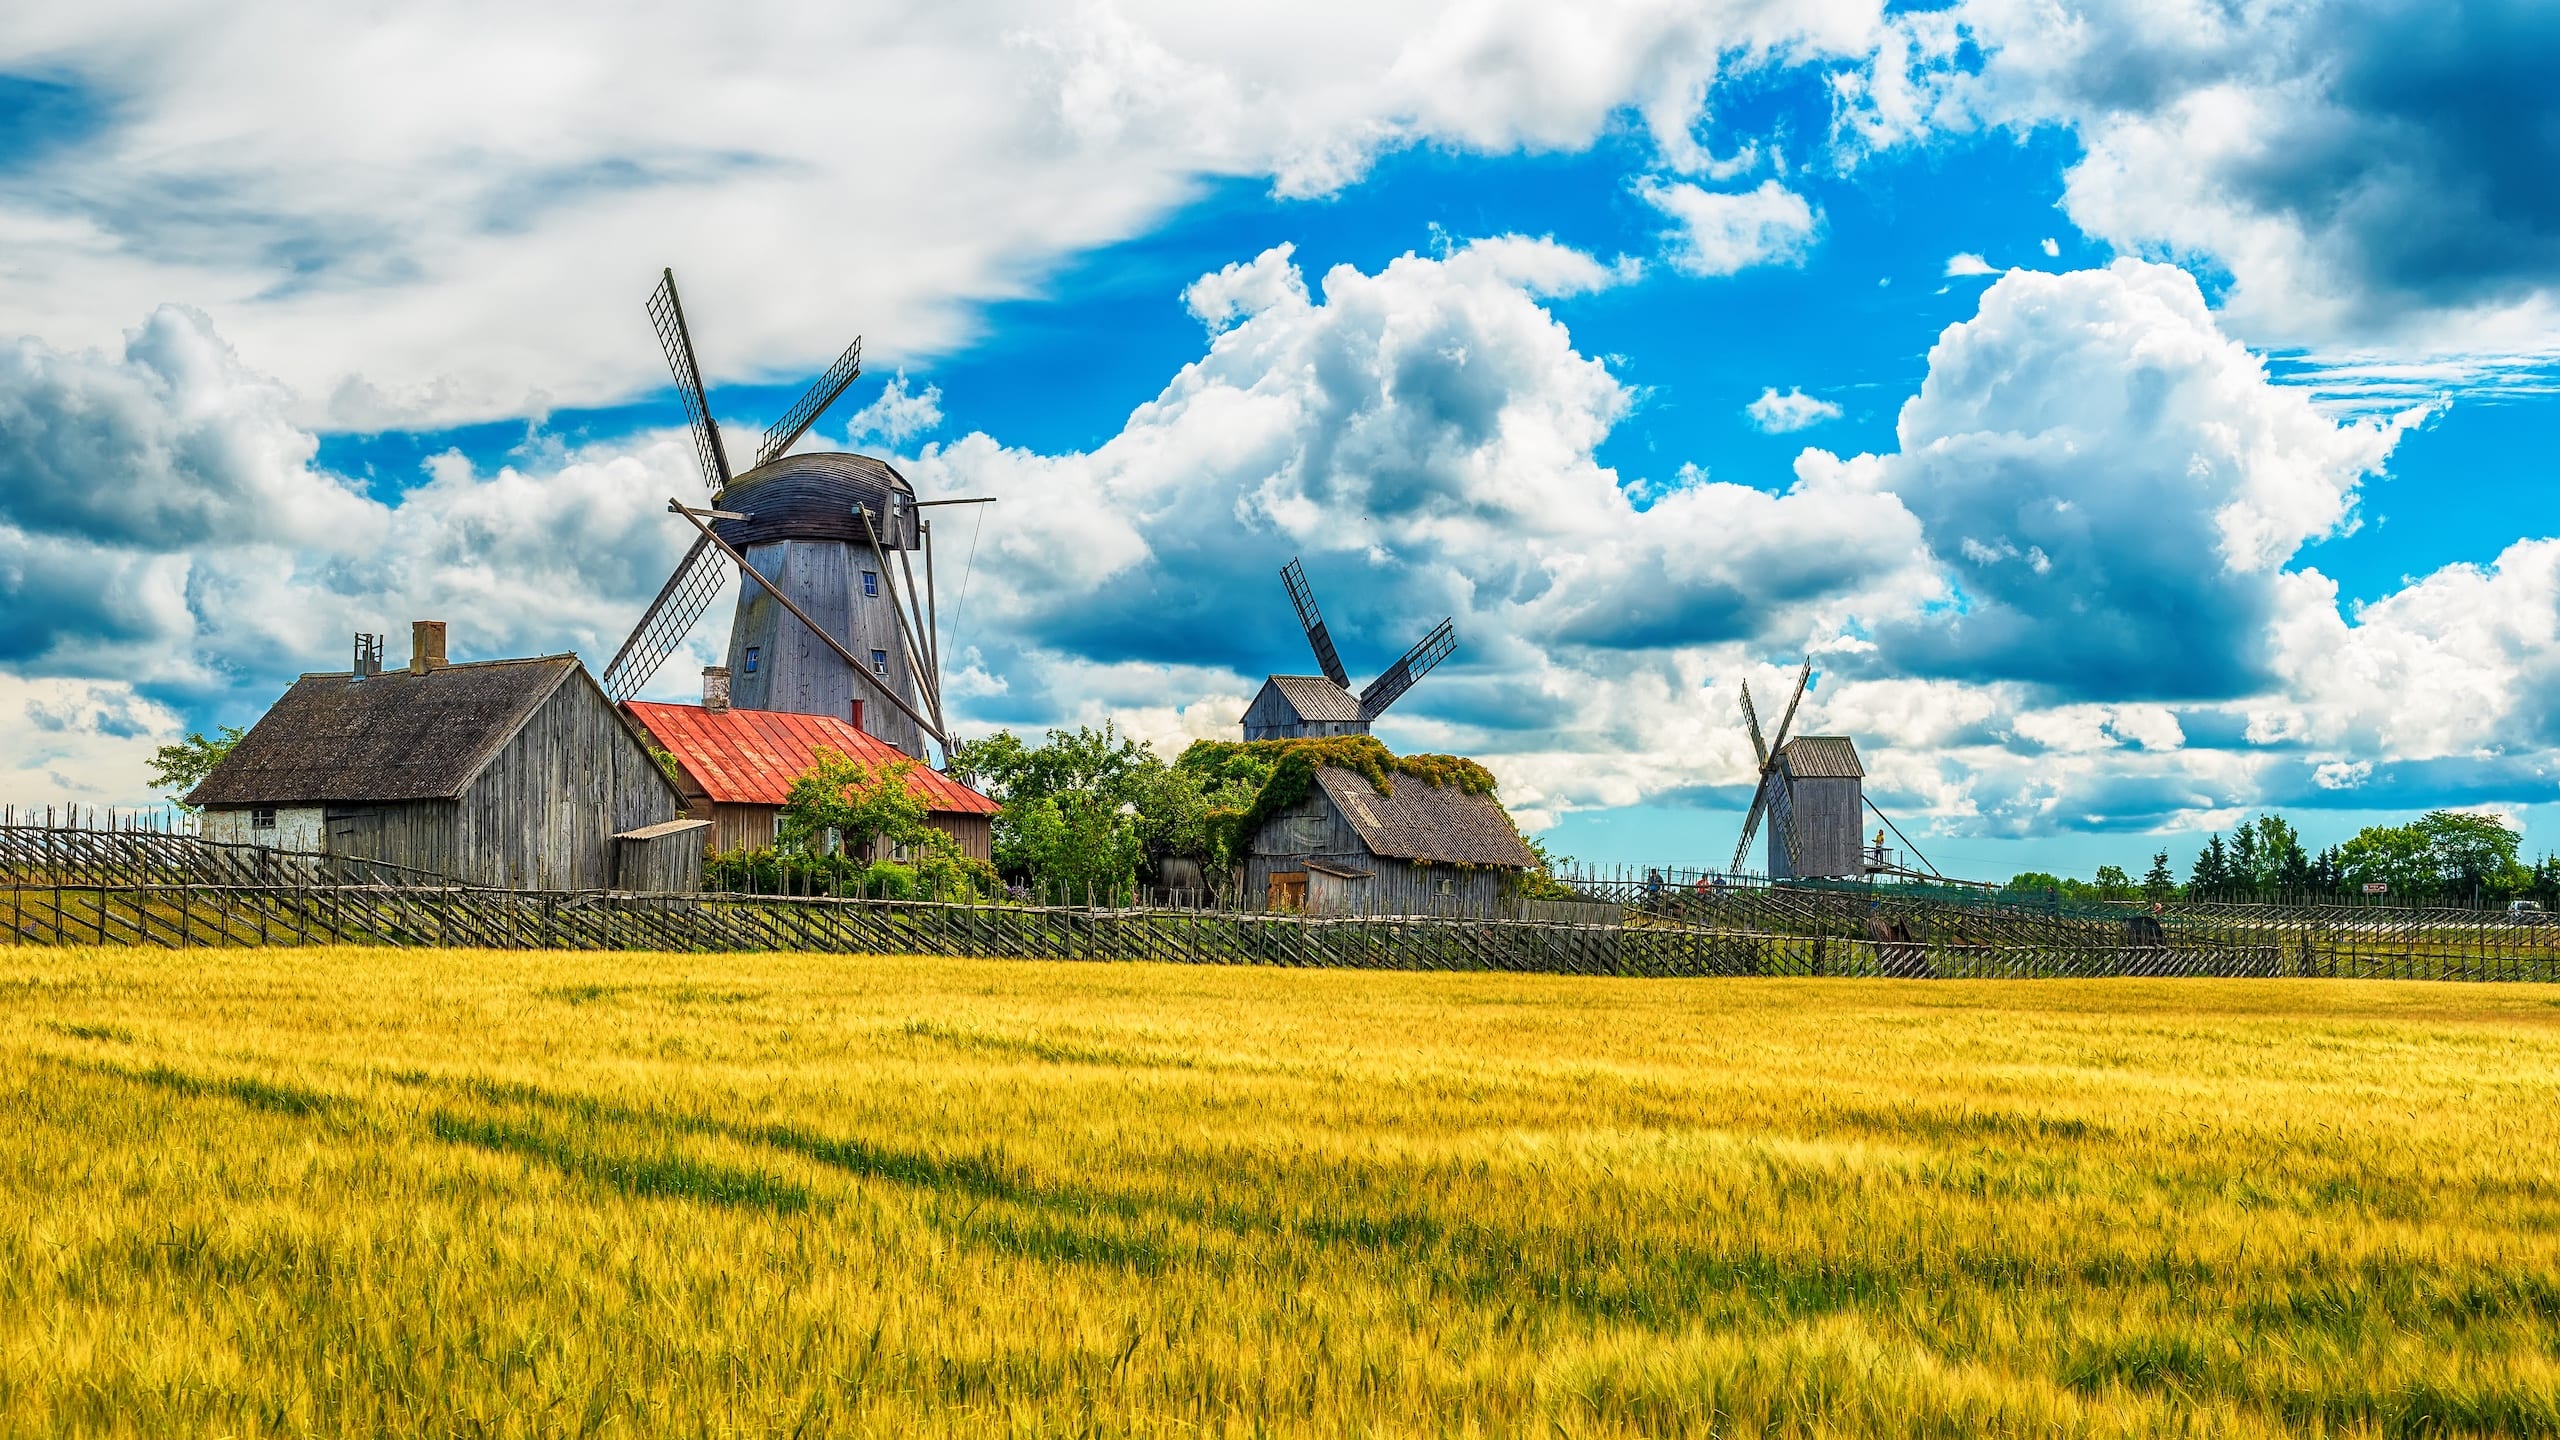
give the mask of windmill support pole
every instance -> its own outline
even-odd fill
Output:
[[[864,526],[867,541],[884,582],[891,587],[892,613],[911,667],[923,685],[927,702],[937,717],[935,725],[929,727],[938,739],[942,738],[939,718],[941,710],[937,677],[930,675],[926,668],[902,600],[896,593],[895,578],[886,562],[885,555],[867,507],[856,511]]]
[[[938,699],[940,681],[938,655],[934,650],[932,634],[924,615],[923,592],[916,582],[907,550],[900,549],[900,570],[906,585],[908,608],[915,623],[920,646],[927,671],[933,678],[933,690]],[[923,521],[918,521],[920,543],[928,543]]]
[[[684,517],[737,565],[744,574],[754,579],[787,611],[844,660],[852,670],[895,708],[948,750],[949,742],[943,730],[869,672],[869,667],[815,621],[766,576],[749,563],[745,556],[722,540],[692,510],[671,498],[669,508]]]
[[[939,638],[935,580],[934,551],[930,521],[919,519],[919,526],[925,557],[925,598],[928,636],[930,640],[938,694],[939,684]]]

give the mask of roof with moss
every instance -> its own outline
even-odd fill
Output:
[[[1538,864],[1499,801],[1492,794],[1409,776],[1383,794],[1366,777],[1347,769],[1328,766],[1317,771],[1317,784],[1375,856],[1428,863],[1528,869]]]

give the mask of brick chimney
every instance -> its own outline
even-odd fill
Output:
[[[430,670],[446,667],[446,622],[419,620],[412,623],[412,648],[409,669],[412,674],[423,674]]]
[[[724,666],[705,666],[702,672],[703,684],[703,709],[710,713],[726,713],[730,708],[730,670]]]
[[[865,730],[865,701],[860,698],[854,698],[851,702],[851,713],[850,718],[853,728],[859,731]]]

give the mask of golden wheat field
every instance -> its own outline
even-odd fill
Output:
[[[2544,988],[2329,982],[1634,981],[816,957],[347,951],[0,950],[0,1431],[14,1435],[2012,1435],[2533,1434],[2560,1431],[2560,996]]]

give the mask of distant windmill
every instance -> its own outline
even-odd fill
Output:
[[[603,688],[617,701],[636,694],[683,641],[734,571],[743,577],[729,645],[730,702],[738,708],[859,718],[864,728],[921,759],[927,737],[949,750],[940,693],[929,531],[910,483],[884,461],[844,452],[785,453],[861,373],[858,337],[763,438],[751,469],[734,477],[707,399],[670,269],[646,305],[688,414],[710,504],[668,503],[699,535],[603,673]],[[917,586],[911,554],[924,550],[924,585]]]
[[[1280,573],[1323,675],[1272,675],[1243,716],[1244,738],[1252,740],[1369,733],[1372,722],[1420,679],[1454,652],[1454,623],[1447,617],[1354,697],[1348,689],[1348,675],[1321,616],[1301,564],[1294,558]]]
[[[1746,681],[1740,688],[1740,706],[1758,763],[1758,781],[1731,867],[1742,870],[1752,841],[1765,815],[1769,821],[1766,873],[1773,878],[1860,877],[1867,869],[1860,845],[1863,769],[1851,740],[1844,736],[1803,736],[1790,739],[1788,734],[1809,680],[1813,663],[1806,659],[1772,742],[1765,742]]]

